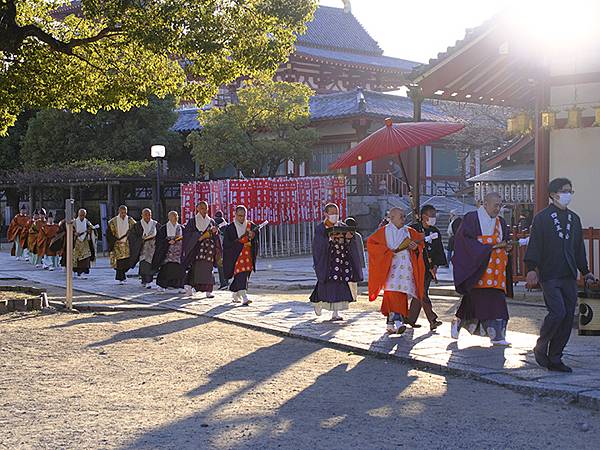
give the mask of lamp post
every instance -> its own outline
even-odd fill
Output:
[[[166,150],[165,146],[161,145],[153,145],[151,148],[151,156],[156,159],[157,164],[156,181],[156,212],[157,220],[161,221],[161,200],[160,179],[161,161],[165,156]]]

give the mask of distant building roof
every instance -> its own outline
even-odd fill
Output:
[[[384,118],[389,117],[397,121],[408,121],[413,119],[413,104],[409,98],[401,96],[360,89],[356,90],[338,93],[314,95],[310,99],[310,117],[312,121],[339,119],[359,116],[364,117]],[[197,119],[198,109],[192,108],[178,111],[178,117],[171,129],[178,132],[186,132],[201,129]],[[429,103],[424,102],[422,109],[422,121],[448,121],[457,119],[445,114]]]
[[[409,72],[420,63],[402,59],[380,55],[368,55],[357,53],[353,53],[345,51],[339,51],[327,49],[308,47],[301,45],[297,45],[296,50],[294,54],[300,56],[306,56],[321,59],[325,59],[339,61],[349,65],[366,66],[372,66],[384,69],[389,69],[398,70],[404,72]]]
[[[299,36],[297,40],[298,44],[314,47],[334,49],[356,52],[361,52],[365,54],[382,55],[383,51],[376,42],[362,26],[352,13],[344,11],[344,9],[324,6],[319,6],[315,12],[313,20],[307,24],[307,29],[305,33]]]
[[[307,24],[307,31],[297,38],[295,55],[338,61],[353,65],[365,65],[388,69],[394,71],[409,72],[421,63],[382,55],[383,51],[351,12],[344,11],[344,9],[324,6],[319,6],[315,12],[313,20]]]
[[[525,165],[509,165],[492,169],[466,180],[471,183],[486,182],[514,182],[535,181],[535,170],[533,164],[529,164]]]
[[[176,122],[172,126],[170,130],[183,133],[188,132],[200,129],[200,125],[198,121],[198,108],[187,109],[178,111],[178,116]]]
[[[316,121],[320,120],[335,119],[357,116],[386,117],[401,121],[412,120],[413,114],[413,105],[412,100],[406,97],[359,89],[347,92],[317,95],[310,98],[310,106],[311,120]],[[422,120],[427,121],[449,121],[451,118],[430,104],[424,103],[422,107]]]

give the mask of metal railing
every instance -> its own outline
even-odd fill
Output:
[[[409,188],[405,181],[391,174],[387,173],[385,174],[364,174],[346,175],[347,185],[347,191],[348,195],[408,195]]]

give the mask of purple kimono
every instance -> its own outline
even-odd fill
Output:
[[[312,247],[314,268],[317,279],[317,284],[309,300],[314,303],[325,303],[324,307],[328,308],[326,304],[349,303],[354,301],[348,282],[360,282],[363,278],[360,257],[357,246],[354,242],[355,237],[349,240],[344,238],[342,243],[329,240],[324,222],[316,226]]]
[[[456,316],[461,322],[461,326],[473,334],[479,334],[483,336],[489,336],[494,340],[504,339],[507,321],[509,317],[506,301],[506,296],[512,296],[512,267],[509,260],[506,276],[506,285],[507,293],[499,289],[477,289],[477,284],[487,268],[492,252],[492,246],[488,244],[481,244],[478,239],[482,234],[477,211],[466,213],[455,237],[454,255],[452,259],[455,289],[463,296]],[[510,232],[504,219],[500,216],[500,222],[502,229],[502,237],[504,241],[509,241]]]

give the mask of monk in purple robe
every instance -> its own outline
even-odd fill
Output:
[[[511,345],[506,339],[506,330],[509,317],[506,299],[507,295],[512,297],[512,285],[511,270],[508,258],[510,249],[509,230],[505,221],[499,214],[501,203],[500,195],[493,192],[486,195],[483,205],[478,210],[466,214],[456,235],[453,262],[454,281],[456,290],[462,297],[460,306],[452,323],[451,332],[453,338],[457,339],[460,329],[464,327],[469,333],[489,337],[493,345],[502,346]]]
[[[316,315],[320,316],[323,308],[332,312],[331,321],[343,321],[340,311],[349,309],[349,303],[356,301],[351,291],[349,283],[354,282],[358,283],[363,280],[363,276],[358,247],[353,240],[357,238],[353,232],[328,233],[327,229],[335,227],[341,230],[350,229],[345,223],[339,220],[339,210],[336,204],[327,204],[324,210],[325,220],[315,227],[315,234],[312,245],[313,262],[317,283],[310,297],[310,301],[313,305]]]

